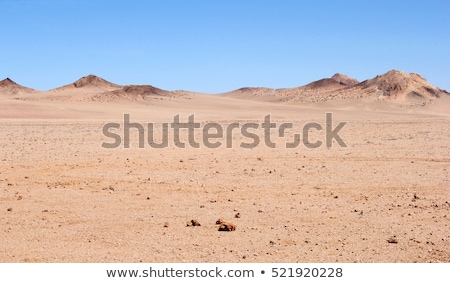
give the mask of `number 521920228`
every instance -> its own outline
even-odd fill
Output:
[[[330,277],[343,277],[343,272],[342,268],[298,268],[272,268],[271,273],[272,277],[303,277],[307,278],[308,277],[323,277],[321,278]]]

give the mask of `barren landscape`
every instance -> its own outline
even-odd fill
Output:
[[[275,89],[260,87],[248,87],[221,94],[204,94],[188,91],[166,91],[150,85],[117,85],[91,74],[73,83],[47,91],[39,91],[19,85],[10,79],[0,81],[0,262],[450,262],[450,94],[428,83],[422,76],[394,70],[362,82],[340,74],[295,88]],[[213,121],[225,127],[234,122],[262,123],[268,113],[274,123],[294,123],[282,138],[275,129],[271,132],[277,148],[270,148],[262,142],[257,147],[249,149],[239,147],[239,142],[249,142],[247,137],[235,134],[232,148],[177,147],[170,136],[168,148],[138,147],[138,132],[133,129],[129,148],[103,148],[101,143],[112,141],[101,132],[104,124],[113,122],[123,124],[124,114],[129,114],[132,122],[154,123],[156,139],[160,141],[163,123],[171,123],[176,115],[185,123],[192,114],[201,126]],[[295,133],[302,133],[302,126],[313,121],[325,126],[325,113],[333,113],[333,128],[341,122],[347,122],[339,133],[347,147],[335,143],[331,146],[285,148],[286,141],[292,141]],[[235,224],[235,231],[219,231],[218,219]],[[324,130],[311,130],[310,140],[324,140]],[[202,131],[196,130],[196,141],[202,141]],[[253,130],[264,141],[262,129]],[[187,142],[187,133],[183,131],[180,137]]]

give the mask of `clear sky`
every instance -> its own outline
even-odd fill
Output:
[[[156,1],[60,0],[0,0],[0,79],[9,77],[20,84],[40,90],[46,90],[70,83],[85,75],[94,74],[118,84],[148,84],[168,90],[180,89],[210,93],[220,93],[247,86],[260,86],[276,88],[301,86],[312,81],[331,76],[337,71],[363,81],[393,69],[419,73],[436,86],[450,90],[450,1],[344,1],[273,1],[269,0],[189,1],[160,0]]]

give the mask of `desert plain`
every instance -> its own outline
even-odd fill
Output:
[[[391,71],[361,83],[343,75],[317,81],[302,87],[285,89],[245,88],[222,94],[204,94],[187,91],[168,91],[149,86],[120,86],[91,75],[70,84],[47,91],[36,91],[6,79],[0,83],[0,262],[450,262],[450,94],[430,84],[418,74]],[[249,138],[236,133],[231,149],[222,144],[219,148],[191,147],[187,141],[187,131],[180,132],[187,147],[181,148],[173,144],[173,134],[169,131],[169,144],[166,148],[138,147],[138,130],[131,130],[130,147],[104,148],[101,143],[112,141],[101,132],[106,123],[124,123],[124,114],[129,114],[132,121],[141,124],[155,123],[155,140],[161,139],[162,123],[171,123],[177,114],[184,123],[191,114],[202,126],[210,122],[226,126],[232,123],[261,123],[269,113],[273,123],[293,123],[283,138],[274,129],[270,132],[276,148],[265,146],[262,128],[251,130],[262,138],[260,144],[252,149],[238,146]],[[333,128],[341,122],[347,123],[339,132],[346,145],[342,146],[334,141],[331,147],[308,148],[302,144],[289,149],[285,145],[297,133],[302,134],[302,126],[313,121],[324,126],[326,113],[333,113]],[[219,231],[218,218],[233,223],[235,231]],[[324,140],[324,130],[312,129],[309,139]],[[203,132],[197,129],[194,139],[201,141]],[[191,226],[191,220],[196,220],[201,226]]]

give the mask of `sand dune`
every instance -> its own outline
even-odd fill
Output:
[[[221,94],[220,93],[221,96],[234,98],[252,100],[268,101],[272,101],[276,102],[280,100],[279,97],[278,92],[276,89],[260,87],[245,87],[233,91]]]

